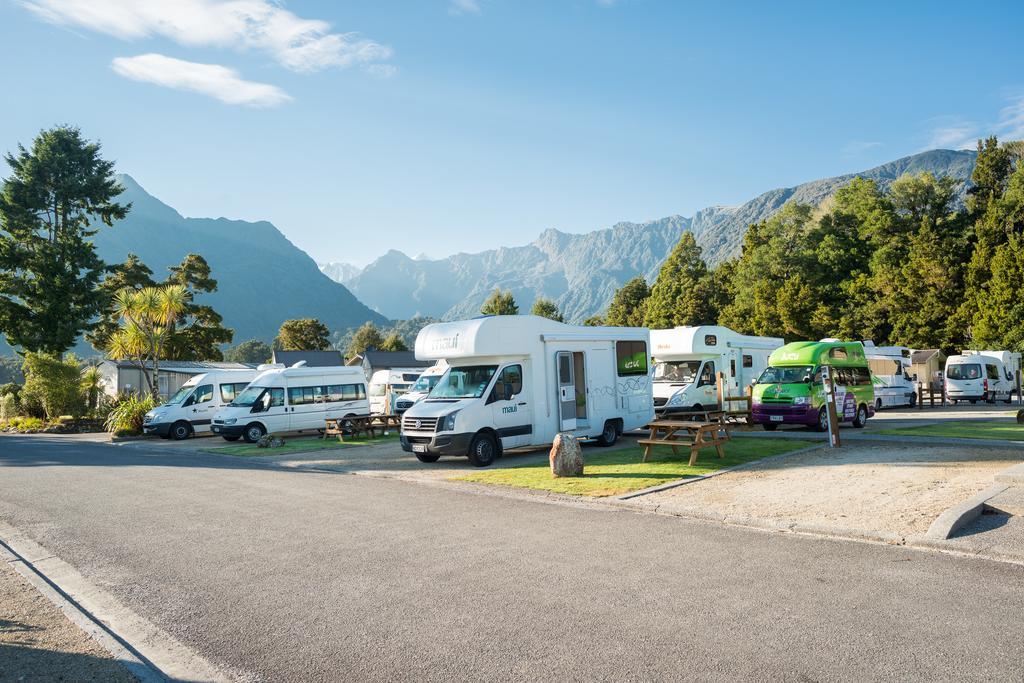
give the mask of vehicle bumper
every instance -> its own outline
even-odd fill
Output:
[[[476,433],[441,433],[439,434],[401,434],[400,439],[402,449],[407,452],[414,452],[414,446],[425,446],[425,452],[434,455],[451,455],[464,456],[468,454],[470,445]]]
[[[752,407],[752,421],[757,424],[787,424],[818,425],[818,409],[812,406],[777,405],[755,404]],[[780,422],[779,415],[782,418]]]
[[[168,422],[166,423],[144,423],[142,428],[145,435],[156,435],[160,437],[168,437],[172,423]]]
[[[988,399],[985,392],[979,393],[953,390],[953,391],[946,390],[947,397],[952,400],[975,400],[979,401]]]
[[[246,425],[242,424],[225,425],[223,424],[211,424],[211,432],[216,435],[225,436],[242,436]]]

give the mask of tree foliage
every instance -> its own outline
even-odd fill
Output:
[[[483,305],[480,312],[485,315],[518,315],[519,309],[517,304],[511,291],[501,291],[499,287],[495,289]]]
[[[224,360],[231,362],[254,364],[260,364],[269,362],[272,357],[273,351],[270,345],[261,340],[255,339],[252,339],[241,342],[236,346],[228,348],[224,352]]]
[[[113,162],[102,159],[99,144],[86,141],[76,127],[58,127],[39,133],[29,150],[19,144],[17,153],[4,155],[12,171],[0,189],[0,329],[11,343],[27,350],[59,354],[73,346],[81,333],[88,330],[102,303],[102,295],[97,286],[105,268],[90,239],[102,224],[109,226],[126,215],[130,207],[112,201],[122,191],[113,174]]]
[[[637,276],[626,282],[615,294],[607,312],[600,324],[621,327],[635,327],[643,325],[647,303],[651,291],[645,279],[641,276]]]
[[[713,324],[718,318],[717,306],[720,299],[715,290],[716,282],[701,256],[701,249],[697,244],[693,234],[687,231],[683,233],[679,241],[662,265],[657,278],[651,287],[644,314],[644,322],[650,328],[662,328],[706,324]]]
[[[24,365],[25,383],[19,397],[23,404],[40,406],[48,419],[53,419],[69,414],[76,419],[84,413],[86,408],[86,398],[83,388],[82,370],[77,360],[71,355],[64,357],[49,353],[37,352],[27,352],[25,356]]]
[[[553,320],[559,322],[564,322],[564,318],[558,308],[555,301],[541,297],[535,300],[531,308],[531,314]]]
[[[366,350],[373,349],[380,349],[384,342],[384,339],[376,325],[371,322],[366,322],[356,330],[346,350],[345,354],[347,358],[352,358],[358,355],[362,355]]]
[[[408,351],[409,349],[401,335],[396,332],[391,332],[382,342],[379,347],[379,350],[393,352],[404,351]]]
[[[174,324],[184,312],[188,303],[187,289],[181,284],[168,284],[163,286],[147,287],[140,290],[129,288],[122,289],[114,298],[114,308],[121,322],[119,329],[109,339],[108,353],[112,358],[132,360],[140,370],[150,396],[156,398],[160,394],[158,381],[160,362],[167,359],[166,352],[172,338]]]
[[[329,329],[317,319],[313,318],[287,320],[281,325],[277,336],[274,341],[273,347],[278,350],[325,350],[331,348],[329,340]]]

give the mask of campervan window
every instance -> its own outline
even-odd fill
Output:
[[[330,385],[326,387],[325,395],[327,402],[352,401],[366,398],[363,384],[346,384],[344,385]]]
[[[753,368],[753,359],[752,355],[743,354],[742,359],[742,367],[747,368]]]
[[[490,381],[497,369],[497,365],[483,365],[481,366],[472,366],[452,367],[445,373],[431,392],[430,399],[472,398],[479,398],[484,394]]]
[[[806,378],[810,376],[814,368],[809,365],[804,365],[800,366],[790,366],[768,367],[761,375],[758,380],[758,384],[789,384],[806,382]]]
[[[713,361],[706,361],[702,370],[698,386],[710,385],[715,384],[715,365]]]
[[[618,376],[646,375],[648,371],[648,364],[647,345],[645,341],[620,341],[616,343],[617,367]]]
[[[700,366],[700,360],[691,360],[689,361],[670,361],[660,362],[655,365],[654,376],[654,382],[693,383]]]
[[[278,407],[284,405],[284,388],[271,388],[255,386],[249,386],[238,395],[230,405],[233,407],[251,407],[258,402],[267,407]]]
[[[440,378],[440,375],[428,375],[430,376],[423,375],[411,386],[411,391],[416,392],[430,392],[437,383]]]
[[[195,390],[195,386],[190,385],[181,387],[176,393],[167,400],[166,405],[174,405],[180,403]]]
[[[954,364],[947,367],[947,378],[955,380],[968,380],[981,378],[981,368],[980,364]]]
[[[232,402],[236,396],[242,392],[249,383],[233,383],[221,384],[220,387],[221,398],[223,403],[227,404]]]
[[[371,384],[369,388],[370,390],[369,392],[371,396],[381,396],[385,395],[386,391],[386,384]]]
[[[833,347],[829,352],[829,358],[836,360],[845,360],[848,358],[847,349],[840,347]]]
[[[520,394],[522,391],[522,369],[520,365],[512,365],[504,368],[499,375],[492,392],[494,400],[511,400],[513,396]]]
[[[196,404],[208,402],[212,400],[213,396],[213,384],[205,384],[196,388],[194,394],[193,392],[191,403]]]
[[[1000,379],[998,369],[994,364],[986,364],[986,375],[989,380],[994,380],[998,381]]]
[[[710,346],[717,346],[717,335],[705,335],[704,340],[705,345]]]

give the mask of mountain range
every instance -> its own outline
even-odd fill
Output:
[[[710,264],[738,255],[747,226],[769,217],[789,201],[819,205],[855,177],[871,178],[885,189],[901,174],[927,172],[968,181],[977,155],[971,151],[931,150],[863,171],[768,191],[738,206],[713,206],[697,212],[693,217],[672,216],[644,223],[619,223],[610,228],[575,235],[550,229],[525,246],[499,248],[473,254],[460,253],[441,259],[412,258],[392,249],[361,270],[348,264],[323,264],[321,269],[344,284],[363,302],[389,318],[407,318],[417,315],[454,319],[474,316],[495,287],[511,290],[521,309],[526,309],[540,296],[554,300],[568,320],[577,322],[605,310],[616,290],[627,280],[639,274],[652,283],[663,261],[686,229],[692,232]],[[960,187],[961,200],[967,182]]]

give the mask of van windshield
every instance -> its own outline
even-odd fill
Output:
[[[236,396],[234,400],[229,405],[233,407],[252,407],[255,403],[266,390],[267,387],[249,386]]]
[[[812,376],[813,370],[813,366],[807,365],[799,366],[769,366],[761,375],[757,380],[759,384],[791,384],[806,383],[808,377]]]
[[[497,369],[497,365],[487,365],[483,366],[467,366],[450,368],[441,378],[431,392],[429,398],[433,399],[460,398],[478,398],[483,395]]]
[[[691,360],[687,361],[658,362],[655,366],[654,371],[654,382],[690,383],[694,382],[700,366],[701,361],[697,360]]]
[[[981,364],[955,364],[949,366],[947,370],[947,378],[955,380],[972,380],[981,378]]]
[[[414,383],[410,389],[411,392],[422,392],[426,393],[430,392],[437,383],[441,376],[439,375],[431,375],[427,376],[425,375],[419,377],[419,379]]]
[[[182,387],[172,396],[167,400],[165,405],[175,405],[182,402],[192,393],[195,388],[195,385],[188,385]]]

